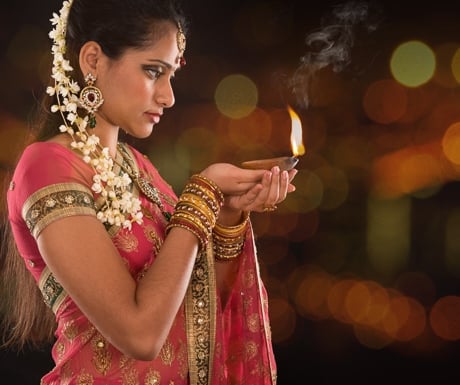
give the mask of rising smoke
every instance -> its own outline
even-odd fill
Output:
[[[306,36],[305,41],[307,52],[301,57],[299,66],[288,81],[288,87],[295,97],[298,107],[307,108],[310,101],[310,93],[312,81],[316,72],[328,66],[335,72],[339,72],[349,65],[352,59],[351,55],[357,33],[370,33],[376,30],[382,18],[382,9],[377,3],[360,1],[351,1],[333,6],[330,13],[322,18],[320,28]]]

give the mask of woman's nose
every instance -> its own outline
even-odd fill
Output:
[[[165,79],[165,80],[160,86],[159,81],[156,85],[157,87],[156,94],[156,102],[165,108],[168,108],[173,106],[175,102],[174,92],[170,81]]]

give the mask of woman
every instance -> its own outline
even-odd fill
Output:
[[[170,80],[185,62],[185,20],[172,1],[154,0],[65,0],[61,11],[52,18],[53,61],[52,82],[47,91],[53,113],[44,120],[37,141],[28,146],[21,156],[7,192],[9,220],[18,251],[40,290],[46,309],[38,304],[24,283],[16,294],[25,304],[10,313],[11,341],[20,344],[31,338],[40,343],[56,327],[53,349],[54,369],[43,377],[42,384],[275,384],[276,372],[269,331],[266,293],[259,275],[249,215],[250,211],[270,211],[295,188],[291,183],[296,171],[246,170],[227,164],[213,164],[189,180],[178,198],[149,161],[130,145],[119,142],[119,128],[135,138],[148,137],[164,112],[175,103]],[[3,279],[9,282],[21,267],[9,253]],[[51,313],[58,324],[49,321]]]

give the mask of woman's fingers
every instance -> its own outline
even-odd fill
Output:
[[[291,183],[297,173],[296,169],[285,171],[280,171],[279,167],[275,167],[270,170],[250,170],[237,167],[230,164],[218,163],[210,166],[203,171],[203,175],[215,181],[226,196],[225,206],[235,210],[254,211],[272,211],[280,203],[286,199],[287,194],[295,190],[295,186]]]
[[[279,167],[274,167],[272,170],[269,189],[267,196],[264,200],[262,196],[261,203],[263,207],[273,207],[278,203],[280,195],[280,171]]]
[[[217,163],[211,165],[201,172],[202,175],[212,180],[217,184],[224,194],[230,194],[232,195],[243,194],[260,182],[267,171],[265,170],[251,170],[238,167],[228,163]]]
[[[280,180],[279,197],[279,202],[281,202],[285,200],[287,196],[289,183],[289,173],[288,175],[287,171],[283,171],[280,176]]]
[[[225,203],[227,205],[231,208],[237,210],[248,211],[252,211],[255,206],[254,203],[258,196],[261,191],[262,191],[263,187],[260,183],[252,188],[244,194],[240,195],[230,195],[226,196]]]
[[[282,174],[276,166],[270,170],[254,170],[241,168],[228,163],[217,163],[211,165],[201,172],[202,174],[212,180],[217,184],[224,194],[229,195],[239,195],[247,193],[251,189],[259,183],[265,186],[269,186],[272,180],[273,173],[277,174],[273,182],[277,183],[276,179]],[[288,192],[294,191],[295,187],[290,183],[298,172],[295,168],[287,172],[289,181],[288,188]],[[272,200],[277,198],[273,196],[277,194],[278,186],[274,186],[272,190],[269,193]],[[284,190],[284,183],[281,189]]]
[[[262,182],[263,189],[260,192],[251,205],[251,210],[261,212],[272,211],[276,209],[276,205],[284,201],[286,198],[289,192],[295,191],[295,186],[291,184],[291,182],[297,173],[297,170],[284,171],[280,171],[278,167],[274,167]]]
[[[246,206],[246,210],[251,211],[262,211],[267,208],[272,208],[285,197],[288,182],[287,181],[287,173],[281,173],[278,167],[274,167],[271,171],[265,173],[260,185],[261,187],[257,189],[253,189],[250,194],[248,194],[247,198],[248,205]],[[285,178],[284,182],[281,178]]]

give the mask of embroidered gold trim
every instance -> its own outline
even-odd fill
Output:
[[[77,381],[77,385],[92,385],[94,384],[94,380],[93,376],[89,373],[84,370],[86,369],[81,369],[80,373],[78,374]]]
[[[35,192],[25,201],[22,211],[22,216],[26,223],[32,235],[36,238],[45,227],[56,220],[65,217],[76,215],[96,215],[93,197],[91,191],[85,186],[75,183],[62,183],[47,186]]]
[[[92,362],[96,370],[100,373],[105,376],[108,372],[112,364],[112,353],[108,348],[108,344],[105,339],[100,333],[96,333],[96,335],[92,339],[91,343],[93,352]]]
[[[165,366],[169,366],[171,367],[175,359],[174,348],[172,344],[168,339],[164,344],[160,352],[159,357],[160,357],[162,362]]]
[[[66,322],[64,325],[63,331],[63,335],[71,342],[78,336],[79,332],[79,328],[77,323],[73,320]]]
[[[44,301],[52,310],[56,314],[57,310],[67,297],[67,294],[63,288],[56,279],[48,267],[45,267],[39,279],[38,285],[44,299]]]
[[[185,306],[186,318],[186,324],[188,340],[188,351],[190,382],[191,385],[211,385],[214,350],[215,346],[216,319],[216,285],[214,271],[214,258],[212,248],[212,242],[209,242],[207,248],[198,254],[195,264],[189,287],[186,296]]]
[[[144,382],[145,385],[153,385],[160,384],[161,382],[161,375],[159,371],[152,369],[154,368],[149,368],[149,369],[145,377]]]

